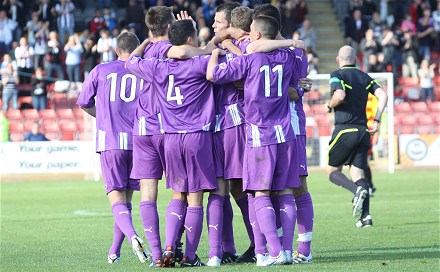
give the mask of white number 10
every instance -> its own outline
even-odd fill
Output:
[[[265,65],[261,67],[260,68],[260,72],[264,72],[264,77],[265,93],[265,97],[270,97],[271,92],[270,87],[270,79],[269,72],[270,68],[269,65]],[[283,69],[282,65],[276,65],[273,69],[272,67],[272,72],[277,72],[278,74],[278,82],[277,87],[278,91],[277,93],[278,97],[282,96],[282,83],[283,73]]]
[[[182,105],[184,97],[182,96],[180,91],[180,87],[174,87],[174,75],[169,75],[169,80],[167,94],[167,101],[176,101],[177,105]],[[175,96],[173,96],[173,89],[175,93]]]
[[[130,74],[126,74],[121,77],[120,91],[120,98],[125,102],[130,102],[134,100],[135,99],[136,91],[137,79],[134,75]],[[110,101],[116,101],[116,91],[117,77],[117,73],[111,73],[107,75],[107,79],[111,79],[110,94]],[[130,78],[131,80],[130,94],[129,97],[126,97],[126,91],[127,79]],[[141,78],[141,85],[143,85],[143,81]]]

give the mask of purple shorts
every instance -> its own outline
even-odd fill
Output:
[[[132,151],[124,150],[109,150],[100,152],[100,158],[102,173],[107,194],[114,190],[120,191],[131,190],[140,190],[140,185],[139,180],[130,178],[130,174],[132,169],[133,153]]]
[[[130,178],[141,179],[160,179],[162,178],[165,166],[164,145],[164,135],[141,136],[133,135],[133,167]]]
[[[214,158],[216,173],[216,177],[222,177],[226,180],[235,179],[241,179],[243,174],[243,160],[246,137],[245,124],[226,129],[213,134],[214,148]]]
[[[308,176],[307,161],[306,142],[306,135],[297,135],[298,154],[299,170],[299,175],[302,176]]]
[[[212,144],[212,132],[196,132],[198,133],[176,134],[165,134],[165,144],[166,178],[167,188],[171,188],[175,191],[179,192],[190,193],[201,191],[217,189],[217,185],[213,159]]]
[[[278,191],[290,188],[299,187],[301,184],[299,178],[299,170],[297,146],[296,140],[283,143],[258,147],[246,147],[244,156],[243,177],[243,191],[262,191],[266,190],[271,191]]]

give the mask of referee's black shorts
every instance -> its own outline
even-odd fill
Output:
[[[366,169],[368,164],[368,151],[370,147],[370,136],[366,126],[347,124],[336,125],[332,135],[332,138],[329,143],[328,165],[335,167],[338,167],[344,165],[353,165],[362,169]]]

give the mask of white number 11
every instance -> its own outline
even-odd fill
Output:
[[[269,73],[270,69],[269,65],[265,65],[261,67],[260,68],[260,72],[264,72],[265,95],[265,97],[270,97],[271,92],[270,87],[270,78]],[[282,96],[282,83],[283,73],[283,69],[282,65],[276,65],[273,69],[272,67],[272,72],[277,72],[278,74],[278,80],[277,85],[278,91],[277,93],[278,97]]]

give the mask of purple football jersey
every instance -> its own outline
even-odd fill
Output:
[[[298,89],[299,99],[296,101],[291,101],[290,103],[291,115],[291,119],[292,125],[296,135],[306,135],[306,118],[305,113],[303,107],[303,98],[304,92],[298,83],[299,79],[307,77],[308,62],[307,55],[303,53],[303,49],[294,48],[293,52],[295,55],[295,63],[294,78],[291,87]]]
[[[250,41],[249,40],[245,40],[239,43],[238,40],[234,39],[232,40],[233,44],[239,48],[244,55],[246,52],[247,47],[250,43]]]
[[[161,126],[161,118],[156,95],[157,83],[153,82],[152,84],[146,82],[140,91],[138,107],[137,107],[133,131],[133,135],[154,135],[163,133]],[[144,51],[143,58],[149,58],[154,57],[161,58],[166,57],[167,52],[172,46],[170,42],[167,40],[165,41],[161,41],[149,44]]]
[[[244,88],[244,104],[246,126],[247,142],[247,146],[252,147],[256,147],[281,143],[295,139],[295,135],[290,120],[290,111],[288,95],[288,90],[292,82],[294,70],[295,57],[290,50],[278,50],[267,53],[255,53],[238,57],[227,63],[223,63],[216,66],[213,71],[214,83],[219,84],[245,79]]]
[[[214,124],[214,105],[213,84],[206,80],[206,72],[209,56],[198,56],[187,60],[161,59],[154,58],[142,59],[138,56],[134,56],[127,61],[126,68],[134,74],[150,82],[156,81],[158,85],[157,91],[160,107],[162,126],[165,133],[189,133],[201,131],[208,131],[212,129]]]
[[[214,85],[214,90],[215,112],[216,115],[214,132],[218,132],[232,127],[240,125],[244,123],[244,109],[243,111],[244,101],[243,103],[244,96],[243,91],[238,90],[232,83],[227,83],[225,84],[218,84]],[[233,54],[229,53],[224,56],[220,57],[219,63],[224,63],[229,61],[234,58]]]
[[[116,149],[127,150],[132,150],[133,143],[132,138],[134,115],[138,102],[139,91],[141,86],[145,84],[143,79],[138,78],[134,75],[130,73],[124,68],[125,62],[118,60],[96,66],[90,73],[83,83],[82,90],[78,98],[77,103],[80,107],[89,108],[96,106],[96,116],[97,136],[96,141],[97,152]]]

